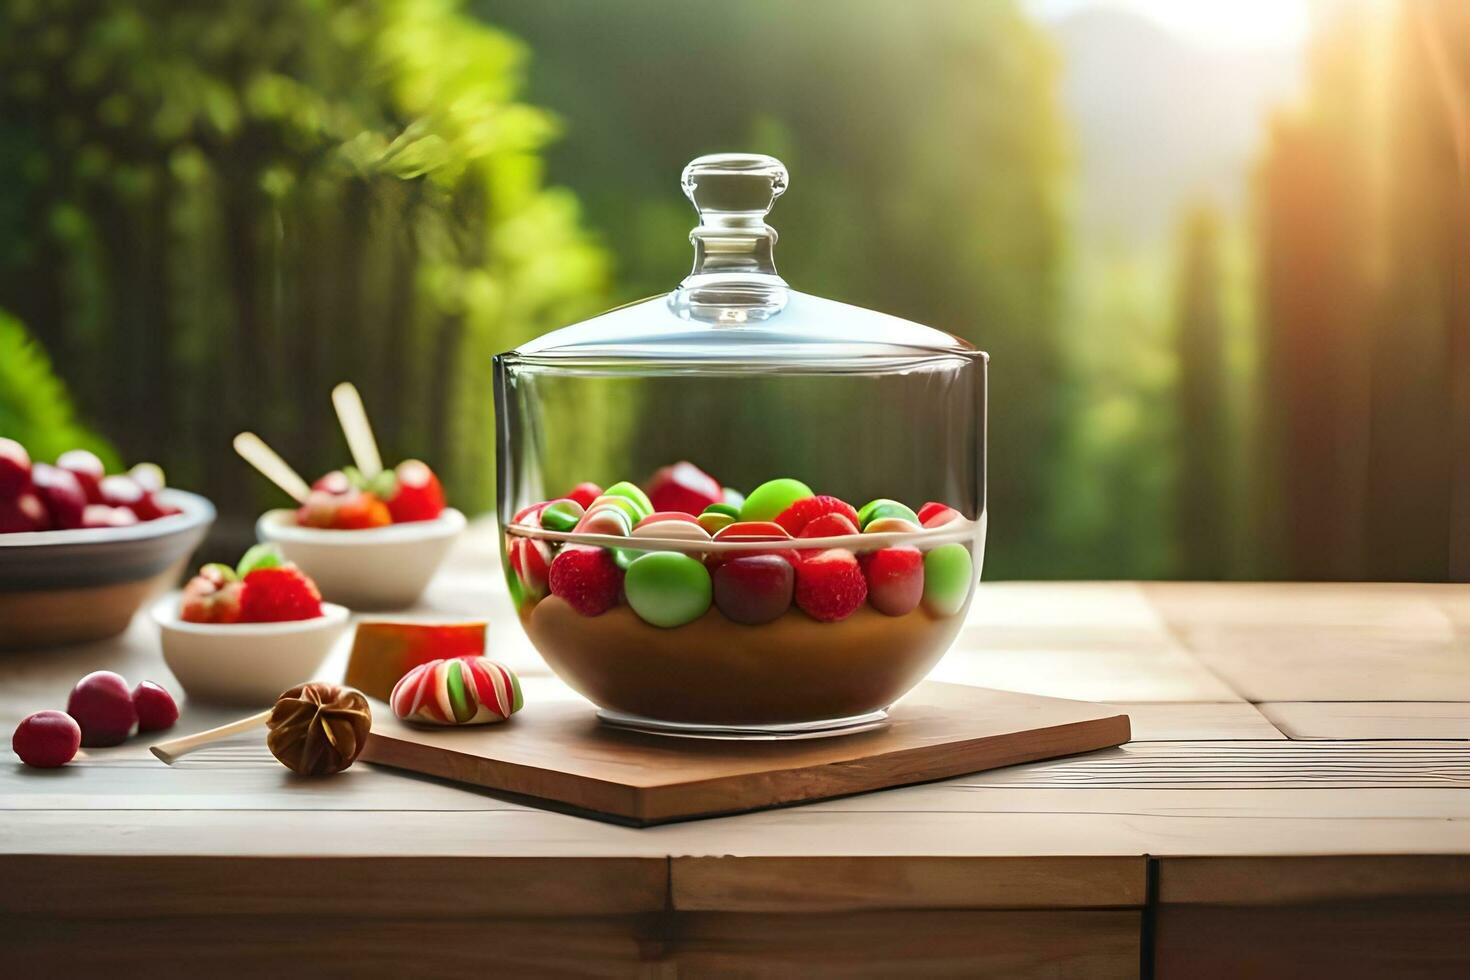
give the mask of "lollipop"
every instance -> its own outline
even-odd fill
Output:
[[[267,744],[272,754],[285,766],[301,775],[318,776],[330,775],[348,768],[361,752],[371,727],[371,712],[366,698],[356,690],[326,683],[314,682],[297,686],[282,694],[271,709],[214,729],[150,746],[150,752],[170,766],[181,756],[218,740],[263,726],[269,729]]]
[[[435,660],[415,667],[402,677],[395,686],[390,697],[390,705],[398,719],[436,725],[466,725],[496,723],[507,719],[524,705],[518,677],[510,669],[485,657],[467,656],[458,658]]]

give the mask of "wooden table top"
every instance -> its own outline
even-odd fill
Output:
[[[1470,891],[1470,585],[1153,584],[1149,583],[983,584],[961,638],[933,675],[935,679],[1117,704],[1132,715],[1135,741],[1115,750],[780,810],[635,830],[544,810],[463,788],[362,764],[329,781],[295,779],[269,757],[258,734],[207,749],[168,769],[148,756],[144,737],[115,749],[89,750],[62,771],[29,771],[13,760],[0,765],[0,875],[35,888],[0,888],[0,912],[76,898],[54,873],[69,862],[87,862],[92,880],[137,858],[171,870],[175,903],[189,902],[217,858],[252,858],[271,875],[300,857],[331,861],[336,885],[364,859],[399,863],[407,876],[441,875],[445,861],[488,862],[518,884],[472,900],[524,912],[543,902],[589,914],[666,908],[779,911],[788,908],[1137,908],[1151,889],[1177,903],[1276,901],[1282,896],[1396,894],[1407,888]],[[0,730],[39,708],[61,707],[76,677],[102,667],[176,688],[161,660],[154,626],[142,615],[117,641],[57,651],[0,655]],[[559,692],[509,611],[492,530],[481,525],[466,536],[424,603],[423,611],[491,617],[492,652],[527,678],[528,701]],[[260,898],[250,875],[210,885],[214,899],[248,905]],[[232,714],[187,705],[177,734],[218,724]],[[340,677],[346,649],[338,649],[322,675]]]

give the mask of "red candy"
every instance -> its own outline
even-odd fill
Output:
[[[32,466],[28,452],[19,442],[8,438],[0,438],[0,498],[13,498],[30,489]]]
[[[714,536],[714,541],[761,541],[782,542],[791,540],[791,536],[779,525],[772,522],[738,522],[720,529]],[[710,558],[712,565],[734,557],[761,554],[773,554],[781,556],[794,565],[799,560],[796,550],[787,548],[764,551],[746,551],[711,553]]]
[[[132,698],[125,680],[118,674],[108,671],[95,671],[79,680],[69,695],[66,712],[77,722],[81,730],[81,744],[91,747],[118,745],[131,734],[138,721]]]
[[[796,567],[795,603],[808,615],[822,623],[843,620],[859,608],[867,597],[867,583],[856,557],[847,549],[828,549],[802,561]]]
[[[827,515],[836,514],[845,517],[856,527],[858,520],[857,511],[850,505],[838,498],[826,495],[820,495],[796,501],[775,518],[775,522],[783,527],[792,536],[814,536],[801,533],[810,522]]]
[[[322,616],[321,597],[314,583],[292,564],[268,568],[258,568],[245,575],[240,596],[240,622],[273,622],[296,621]]]
[[[920,524],[925,528],[934,528],[942,526],[962,516],[957,510],[945,504],[931,501],[924,504],[917,512]]]
[[[395,468],[396,492],[386,502],[393,521],[399,523],[433,520],[445,510],[445,496],[440,481],[427,465],[417,460],[406,460]]]
[[[29,766],[41,768],[56,768],[64,765],[73,759],[81,743],[82,731],[75,719],[62,711],[46,710],[32,714],[21,721],[12,736],[12,749],[22,762]]]
[[[589,508],[593,501],[603,493],[603,489],[597,484],[589,482],[579,484],[563,496],[577,502],[585,509]]]
[[[830,513],[813,519],[806,525],[798,536],[800,538],[824,538],[859,534],[856,523],[841,513]],[[800,558],[810,558],[824,549],[799,549]]]
[[[604,549],[573,545],[565,547],[550,565],[549,584],[551,593],[561,598],[584,616],[599,616],[617,603],[622,588],[623,572],[610,552]]]
[[[900,546],[882,549],[865,555],[860,560],[868,583],[868,601],[878,611],[891,616],[903,616],[917,608],[922,598],[924,582],[923,556],[916,547]]]
[[[656,470],[647,487],[649,499],[655,511],[678,511],[694,515],[701,513],[706,507],[723,500],[723,489],[719,482],[690,462],[683,461]]]
[[[86,494],[73,472],[43,463],[37,463],[32,467],[31,478],[36,493],[45,505],[51,519],[52,526],[58,529],[68,529],[82,527],[83,513],[87,505]]]
[[[167,690],[152,681],[142,681],[133,689],[132,699],[137,716],[139,732],[159,731],[171,728],[179,719],[179,711],[176,703]]]
[[[735,622],[750,625],[761,624],[775,620],[786,612],[792,601],[794,576],[791,564],[773,553],[732,558],[719,565],[712,574],[713,600],[725,617]]]

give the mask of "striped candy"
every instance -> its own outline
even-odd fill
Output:
[[[466,725],[502,722],[524,705],[518,677],[508,668],[483,656],[467,656],[458,658],[436,660],[414,667],[398,681],[390,696],[390,705],[396,717],[403,720],[436,725]]]

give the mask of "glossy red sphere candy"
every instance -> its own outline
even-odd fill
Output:
[[[90,747],[110,746],[120,744],[132,733],[137,723],[137,716],[130,691],[125,680],[119,675],[110,671],[96,671],[81,678],[74,687],[68,699],[66,713],[76,720],[81,730],[81,744]]]
[[[771,622],[785,613],[791,605],[795,579],[793,567],[786,559],[773,553],[736,557],[719,564],[712,573],[714,602],[724,616],[734,622],[751,625]]]

